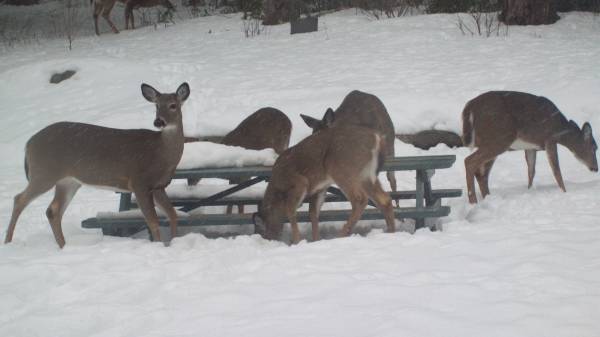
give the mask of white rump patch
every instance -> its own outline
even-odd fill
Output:
[[[377,177],[378,156],[380,151],[381,143],[381,137],[379,134],[375,134],[375,145],[371,152],[372,156],[371,159],[365,166],[361,172],[361,179],[367,179],[374,183]]]
[[[539,146],[535,144],[527,142],[519,138],[518,138],[511,144],[510,149],[515,150],[541,150],[543,149]]]

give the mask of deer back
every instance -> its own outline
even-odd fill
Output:
[[[382,101],[374,95],[355,90],[347,95],[339,107],[334,112],[330,107],[321,120],[316,119],[303,115],[301,115],[308,126],[312,128],[314,132],[327,128],[337,126],[346,126],[350,125],[366,127],[374,130],[383,135],[387,139],[385,152],[387,156],[394,156],[394,144],[395,130],[391,119]]]
[[[289,143],[292,125],[288,117],[278,109],[267,107],[258,110],[245,119],[233,130],[226,135],[221,141],[223,145],[238,146],[248,149],[257,150],[268,148],[274,149],[276,153],[280,154],[289,147]]]

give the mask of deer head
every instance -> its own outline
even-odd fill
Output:
[[[175,93],[171,94],[162,94],[152,87],[144,83],[141,86],[142,95],[149,101],[156,104],[156,117],[154,121],[154,126],[160,129],[164,129],[173,126],[179,125],[182,121],[181,107],[184,101],[189,97],[190,91],[189,85],[186,83],[181,84]]]

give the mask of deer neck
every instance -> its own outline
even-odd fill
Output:
[[[556,142],[561,145],[564,146],[573,152],[578,144],[579,142],[579,136],[576,130],[565,130],[555,135]]]
[[[172,156],[175,161],[178,163],[183,152],[184,142],[184,138],[182,121],[180,120],[175,123],[170,124],[164,127],[160,132],[160,136],[163,149],[168,155],[170,157]]]

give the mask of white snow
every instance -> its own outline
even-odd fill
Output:
[[[99,230],[81,230],[81,221],[98,213],[117,210],[118,194],[83,187],[62,219],[67,245],[58,249],[44,214],[53,193],[38,198],[21,214],[12,245],[0,245],[0,336],[263,336],[555,336],[592,337],[600,334],[600,176],[585,169],[570,152],[560,147],[559,156],[567,193],[557,187],[543,152],[539,155],[534,186],[528,191],[524,156],[521,150],[500,155],[490,176],[491,195],[473,207],[464,197],[445,201],[453,209],[450,216],[439,221],[444,231],[384,234],[382,223],[361,223],[357,231],[365,235],[333,240],[341,224],[320,224],[325,240],[292,246],[247,235],[230,238],[209,239],[198,233],[176,238],[169,247],[142,239],[103,237]],[[568,118],[600,129],[600,33],[600,17],[585,13],[569,13],[553,26],[510,27],[508,37],[474,38],[461,35],[454,15],[424,15],[372,22],[350,10],[320,17],[320,32],[289,36],[289,25],[270,27],[267,34],[253,39],[243,38],[239,16],[219,16],[196,19],[157,29],[150,27],[76,40],[70,53],[59,39],[0,51],[0,154],[0,234],[4,234],[12,209],[12,198],[26,186],[23,170],[23,146],[30,136],[51,122],[69,120],[122,128],[152,128],[155,108],[141,97],[139,86],[143,81],[163,92],[173,92],[184,80],[191,85],[191,96],[183,107],[186,136],[223,135],[256,109],[271,105],[285,112],[293,122],[292,144],[311,133],[299,117],[300,112],[320,118],[327,107],[337,107],[349,90],[358,89],[376,94],[387,106],[399,134],[431,127],[459,131],[462,106],[470,99],[487,90],[520,90],[549,97]],[[464,188],[464,159],[471,150],[440,147],[425,152],[397,142],[396,155],[456,154],[457,162],[451,169],[439,170],[433,178],[433,188]],[[52,72],[70,68],[79,70],[72,78],[55,86],[47,82]],[[399,189],[414,189],[414,173],[397,173]],[[310,237],[310,225],[303,225],[302,237]]]
[[[277,155],[273,149],[254,150],[250,150],[237,146],[230,146],[203,141],[201,142],[193,142],[185,144],[182,157],[177,167],[179,169],[222,167],[262,166],[269,166],[273,165],[277,157]]]

